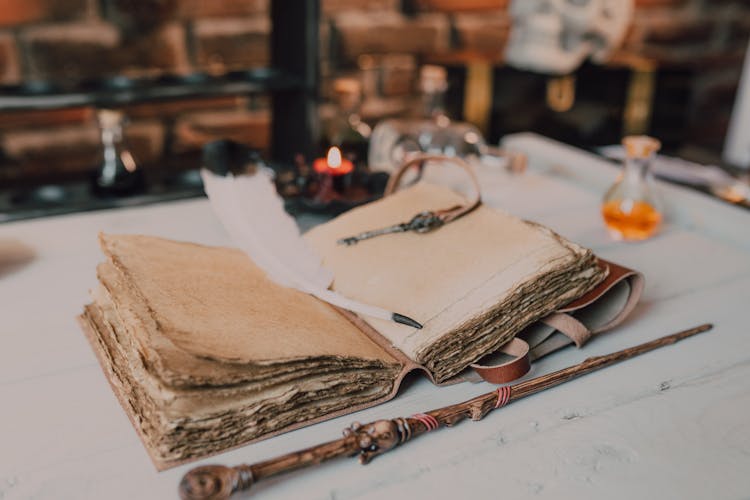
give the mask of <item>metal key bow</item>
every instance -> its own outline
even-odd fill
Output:
[[[408,222],[398,224],[380,229],[362,232],[354,236],[338,239],[337,244],[354,245],[360,241],[387,234],[414,231],[418,233],[426,233],[443,225],[444,221],[435,212],[429,211],[425,211],[417,214]]]

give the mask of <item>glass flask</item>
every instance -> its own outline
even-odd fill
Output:
[[[622,171],[617,180],[605,194],[601,208],[604,222],[614,239],[635,241],[647,239],[657,233],[663,221],[663,206],[656,187],[651,170],[651,162],[656,152],[660,149],[661,143],[656,139],[646,136],[627,136],[622,141],[626,155]]]
[[[486,153],[487,148],[481,133],[475,126],[464,122],[452,121],[445,112],[445,93],[447,89],[447,79],[445,67],[426,65],[421,68],[420,74],[421,108],[407,118],[384,120],[375,127],[371,136],[368,161],[371,169],[392,172],[412,153],[425,153],[464,157],[473,156],[481,156]]]
[[[94,192],[101,195],[124,195],[136,192],[143,188],[143,173],[136,163],[126,144],[123,132],[124,118],[122,111],[109,109],[98,109],[97,118],[100,127],[103,150],[103,162],[96,173],[93,182]]]

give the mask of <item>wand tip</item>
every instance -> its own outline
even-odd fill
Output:
[[[395,322],[409,326],[419,329],[423,329],[423,325],[411,318],[401,314],[393,312],[392,314],[392,318]]]

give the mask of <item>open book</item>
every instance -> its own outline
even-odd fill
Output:
[[[354,299],[409,315],[425,325],[421,330],[386,321],[355,317],[311,296],[273,283],[245,254],[235,249],[203,246],[138,235],[101,235],[100,243],[107,260],[97,268],[99,284],[80,321],[115,392],[142,439],[157,468],[161,469],[385,401],[395,396],[401,379],[409,371],[421,367],[435,383],[446,383],[482,357],[497,350],[527,326],[562,308],[603,282],[608,274],[591,252],[564,239],[545,228],[483,206],[429,234],[401,233],[383,236],[351,246],[337,245],[338,238],[407,220],[418,212],[447,206],[461,198],[450,190],[427,184],[420,184],[349,212],[310,231],[306,237],[335,275],[333,288]]]

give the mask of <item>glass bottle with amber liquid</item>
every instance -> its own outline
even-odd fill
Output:
[[[622,172],[615,183],[604,196],[602,207],[602,215],[609,232],[615,239],[635,241],[647,239],[658,232],[663,220],[663,206],[656,188],[651,169],[651,161],[661,145],[658,140],[647,136],[627,136],[622,141],[626,155]]]

